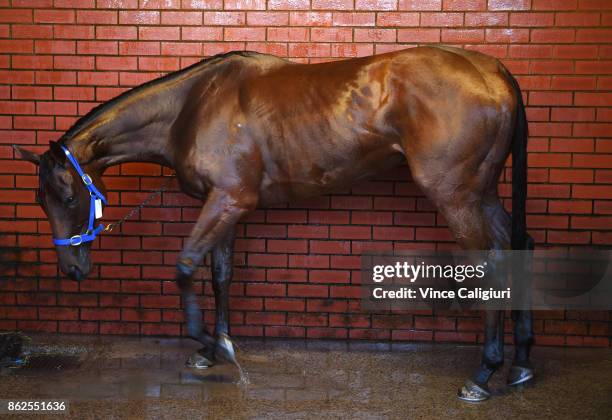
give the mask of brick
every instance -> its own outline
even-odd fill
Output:
[[[254,267],[258,266],[271,267],[287,267],[287,256],[278,254],[257,254],[253,253],[249,254],[248,261],[249,266],[253,266]]]
[[[346,43],[331,44],[331,57],[360,57],[369,56],[374,53],[373,46],[372,44],[356,43],[352,44]]]
[[[612,186],[608,185],[574,185],[572,191],[572,198],[587,198],[608,199],[612,199]]]
[[[120,313],[119,309],[112,309],[90,308],[80,308],[80,319],[85,320],[115,321],[120,319]]]
[[[123,41],[118,43],[119,51],[119,55],[160,55],[160,43],[153,41],[149,42],[137,41]]]
[[[99,24],[116,24],[118,21],[118,15],[116,11],[94,10],[77,10],[76,15],[76,23]]]
[[[0,75],[5,83],[24,84],[28,84],[33,83],[34,78],[34,74],[30,71],[0,71]]]
[[[119,335],[134,334],[138,334],[139,332],[138,323],[126,323],[122,322],[120,323],[104,322],[100,322],[100,334],[107,334],[111,335],[115,334]]]
[[[333,26],[374,26],[376,18],[375,13],[365,12],[362,13],[358,12],[334,12],[333,15],[333,21],[332,19]]]
[[[294,253],[306,253],[308,249],[308,243],[304,240],[268,240],[267,244],[267,248],[268,252]]]
[[[361,288],[358,286],[330,286],[330,297],[335,298],[345,298],[356,299],[361,296]]]
[[[397,37],[396,30],[392,29],[355,29],[355,42],[395,42]]]
[[[531,6],[536,10],[569,10],[576,9],[578,0],[532,0],[533,5]]]
[[[77,41],[77,54],[113,55],[118,54],[118,43],[115,41]]]
[[[114,39],[118,40],[123,39],[137,39],[137,28],[134,26],[96,26],[96,39]],[[143,27],[138,29],[144,29]]]
[[[295,26],[332,26],[332,13],[330,12],[306,11],[308,12],[295,11],[290,13],[290,25]]]
[[[75,15],[73,10],[55,10],[49,9],[47,10],[34,10],[34,22],[39,23],[75,23]]]
[[[107,57],[96,57],[96,68],[99,70],[135,70],[137,67],[137,57],[113,57],[109,56]]]
[[[196,56],[200,56],[202,51],[201,44],[197,43],[185,42],[163,42],[161,45],[161,55],[178,55],[182,56],[187,55]]]
[[[335,10],[353,10],[353,0],[312,0],[312,9]],[[268,6],[269,8],[273,8],[272,4],[286,3],[291,5],[296,8],[307,9],[309,8],[309,0],[270,0]],[[297,6],[293,6],[294,4]]]
[[[399,10],[411,10],[420,11],[437,10],[441,10],[442,6],[442,0],[399,0],[398,5]]]
[[[315,42],[351,42],[353,39],[353,28],[311,28],[311,40]]]
[[[89,25],[54,25],[53,30],[55,39],[90,39],[94,38],[94,27]]]
[[[487,4],[486,0],[443,0],[443,10],[462,11],[479,11],[486,10]]]
[[[119,23],[122,24],[149,25],[160,24],[160,12],[156,11],[144,11],[140,10],[138,11],[119,11]]]
[[[595,108],[552,108],[551,121],[595,121]]]
[[[384,10],[396,10],[397,6],[398,0],[355,0],[355,10],[377,10],[375,11]]]
[[[610,8],[608,2],[605,0],[581,0],[579,4],[581,9],[590,10],[609,10]]]
[[[329,292],[327,286],[323,285],[292,285],[288,285],[287,296],[298,297],[327,297]]]
[[[421,13],[420,25],[424,27],[448,27],[463,26],[463,14],[459,13]]]
[[[568,92],[529,92],[529,105],[571,105],[573,100],[572,93]]]
[[[594,217],[586,216],[573,216],[571,220],[571,227],[574,229],[582,229],[605,230],[612,230],[612,217],[608,217],[598,216]]]
[[[576,62],[575,69],[575,74],[611,74],[610,66],[612,65],[612,60],[600,60],[598,61],[582,61]]]
[[[299,225],[289,226],[288,231],[288,237],[313,238],[327,238],[329,234],[329,229],[325,226],[316,226],[306,225],[302,226]]]
[[[251,26],[280,26],[289,24],[289,14],[285,12],[247,12],[247,24]]]
[[[531,0],[488,0],[488,10],[529,10],[531,4]]]
[[[476,334],[467,332],[446,332],[434,331],[434,340],[440,342],[474,342],[476,339]]]
[[[309,37],[309,32],[308,28],[267,28],[267,41],[284,42],[301,42],[308,41]]]
[[[377,18],[376,22],[377,26],[388,26],[415,27],[419,25],[419,14],[412,12],[381,12],[377,14]]]
[[[268,10],[306,10],[310,8],[310,0],[268,0]],[[313,0],[312,8],[317,9],[321,8],[323,9],[327,9],[326,4],[328,2],[338,3],[340,1],[334,0]],[[352,0],[349,8],[353,7]],[[345,2],[347,0],[339,0]]]
[[[0,40],[0,50],[4,53],[32,53],[34,44],[32,40],[20,40],[17,39],[13,40]]]
[[[227,10],[264,10],[266,7],[266,0],[224,0],[224,8]]]
[[[180,39],[180,27],[168,27],[146,26],[138,26],[138,33],[139,39],[144,40],[176,40]],[[194,29],[192,28],[183,28],[184,31]]]
[[[556,13],[555,18],[555,24],[558,26],[576,26],[574,27],[583,26],[590,27],[599,25],[600,17],[600,13],[588,13]]]
[[[364,226],[332,226],[330,232],[330,239],[371,239],[371,231],[370,227]]]
[[[161,71],[166,72],[175,71],[180,68],[179,61],[178,57],[138,57],[138,66],[139,70],[151,71]]]
[[[94,57],[78,56],[54,56],[54,68],[58,70],[93,70],[94,66]]]
[[[554,13],[536,13],[531,12],[527,13],[510,13],[510,26],[519,27],[546,27],[553,26],[555,17]]]
[[[484,30],[474,29],[444,29],[441,33],[441,38],[442,42],[453,43],[480,42],[484,41]]]
[[[535,29],[531,31],[531,42],[542,43],[570,43],[575,41],[575,31],[572,29]]]
[[[33,17],[32,10],[26,9],[21,10],[17,9],[5,9],[0,11],[0,23],[29,23],[33,22]]]
[[[597,57],[597,51],[595,45],[555,45],[554,48],[554,56],[560,58],[573,58],[584,59],[591,58],[593,59]],[[580,85],[575,88],[580,88]]]
[[[308,281],[311,283],[323,283],[327,284],[338,283],[350,283],[350,275],[348,271],[330,270],[320,270],[312,270],[309,272]]]
[[[612,29],[578,29],[576,32],[576,42],[585,43],[608,43],[612,42]]]
[[[529,40],[529,29],[502,29],[492,28],[490,29],[486,29],[485,36],[486,41],[489,42],[511,43],[528,42]]]
[[[204,25],[211,25],[238,26],[246,24],[246,16],[245,12],[213,11],[215,12],[203,12],[203,21]]]
[[[397,341],[433,341],[433,332],[429,331],[404,330],[403,330],[394,330],[392,333],[392,340]]]
[[[484,26],[508,26],[508,14],[499,12],[489,12],[487,13],[469,13],[465,14],[465,27]]]
[[[21,100],[28,99],[39,99],[37,100],[51,99],[52,91],[50,87],[42,87],[20,86],[13,86],[11,90],[13,99]]]
[[[22,25],[12,24],[12,38],[18,38],[31,39],[35,38],[44,39],[53,37],[53,25],[44,25],[40,24],[34,25]]]

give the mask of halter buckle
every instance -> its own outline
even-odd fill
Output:
[[[83,239],[81,235],[75,235],[70,238],[70,245],[73,246],[78,246],[82,244],[83,240]]]
[[[85,185],[88,186],[92,184],[93,182],[91,178],[88,174],[83,174],[82,179]]]

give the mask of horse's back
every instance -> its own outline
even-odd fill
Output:
[[[185,115],[189,118],[181,131],[187,138],[183,139],[186,161],[192,162],[193,171],[215,177],[210,168],[220,168],[217,177],[226,181],[227,168],[237,167],[245,173],[259,174],[262,202],[270,203],[322,193],[348,185],[352,180],[373,175],[420,153],[448,149],[448,141],[462,146],[460,137],[473,134],[470,123],[479,128],[487,125],[487,119],[495,118],[511,101],[504,80],[504,70],[497,60],[478,53],[443,47],[421,47],[381,55],[317,64],[297,64],[272,56],[256,53],[231,57],[210,80],[203,78]]]

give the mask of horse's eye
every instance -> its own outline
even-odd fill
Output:
[[[71,196],[67,198],[66,197],[65,202],[67,204],[73,204],[75,200],[74,196]]]

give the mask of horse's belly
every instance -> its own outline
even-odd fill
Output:
[[[302,161],[299,167],[290,170],[276,171],[272,174],[266,171],[263,177],[260,190],[260,204],[264,206],[286,202],[339,191],[352,185],[361,180],[370,178],[379,173],[397,166],[406,160],[397,147],[386,147],[381,150],[375,150],[357,158],[347,153],[347,159],[323,162],[317,161]]]

